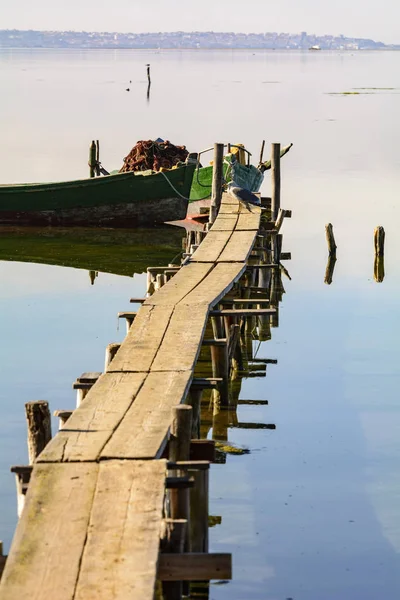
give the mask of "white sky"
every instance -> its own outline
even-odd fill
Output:
[[[367,37],[387,43],[400,43],[400,0],[292,0],[60,0],[0,0],[0,29],[38,29],[137,32],[158,31],[226,31],[257,32],[274,31],[295,33],[301,31],[320,34],[342,34],[346,36]]]

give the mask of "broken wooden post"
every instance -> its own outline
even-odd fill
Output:
[[[21,517],[25,502],[25,499],[31,475],[32,469],[31,464],[26,466],[12,466],[10,470],[15,474],[16,481],[17,499],[17,513],[19,518]]]
[[[46,445],[51,439],[51,419],[48,402],[44,401],[34,401],[25,404],[25,408],[28,431],[28,445],[29,463],[33,464]]]
[[[89,163],[88,161],[90,172],[90,178],[94,178],[96,173],[96,157],[97,151],[96,144],[94,140],[92,140],[92,142],[90,146],[89,155]]]
[[[326,238],[328,246],[329,255],[336,255],[337,246],[336,245],[334,236],[333,231],[333,227],[331,223],[328,223],[325,227],[326,234]]]
[[[214,146],[213,173],[211,202],[209,222],[213,224],[218,214],[222,198],[223,184],[223,164],[224,144],[220,143],[216,143]]]
[[[106,371],[108,367],[118,351],[121,345],[122,344],[116,343],[111,343],[107,345],[105,355],[105,366],[104,370]]]
[[[379,226],[375,228],[374,233],[374,237],[375,255],[378,256],[384,256],[385,231],[383,227]]]
[[[280,143],[273,143],[271,149],[271,220],[276,221],[280,207],[281,185],[280,158]]]
[[[328,258],[328,260],[325,274],[324,283],[328,285],[331,285],[333,278],[334,270],[336,262],[336,255],[334,254],[330,254]]]

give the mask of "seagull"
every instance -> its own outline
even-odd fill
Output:
[[[233,184],[229,184],[227,188],[228,193],[229,193],[244,206],[249,210],[251,205],[255,205],[260,206],[260,200],[257,196],[247,189],[236,186]]]

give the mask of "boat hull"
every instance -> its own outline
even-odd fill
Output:
[[[147,174],[124,173],[91,179],[56,183],[7,186],[0,186],[0,223],[5,224],[32,225],[67,225],[123,227],[141,225],[151,225],[185,218],[187,210],[189,196],[195,165],[189,164],[165,173]]]

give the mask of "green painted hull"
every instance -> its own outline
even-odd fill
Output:
[[[263,174],[255,167],[251,165],[249,166],[242,165],[236,162],[234,166],[234,176],[232,176],[231,166],[228,157],[225,157],[225,161],[223,167],[225,180],[229,183],[234,179],[237,185],[253,192],[258,192],[261,186],[263,179]],[[202,167],[195,171],[190,193],[190,202],[206,199],[211,197],[213,167],[209,166]]]
[[[189,164],[164,173],[124,173],[74,181],[50,183],[0,186],[0,223],[13,224],[38,224],[100,226],[124,226],[153,224],[185,218],[187,209],[187,200],[191,187],[195,164]]]
[[[30,227],[0,226],[0,261],[28,262],[84,269],[90,271],[111,273],[119,275],[131,276],[135,273],[146,272],[148,265],[159,266],[167,264],[181,251],[181,243],[184,230],[178,227],[166,226],[155,229],[137,229],[133,230],[115,229],[47,227]]]

